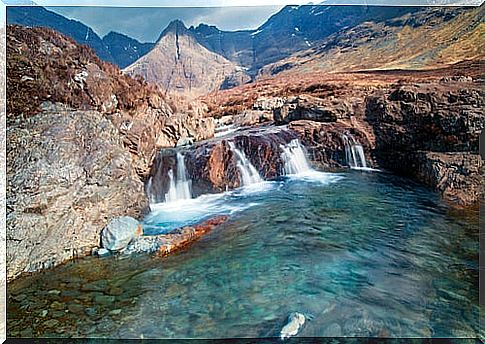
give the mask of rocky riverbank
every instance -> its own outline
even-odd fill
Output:
[[[268,118],[273,117],[276,124],[288,124],[288,128],[294,131],[305,145],[313,162],[323,168],[331,169],[349,166],[345,148],[346,136],[350,135],[363,149],[369,166],[389,170],[395,173],[412,177],[440,192],[454,206],[468,206],[476,204],[483,190],[480,180],[483,176],[483,162],[479,156],[478,148],[479,136],[485,125],[483,108],[484,104],[483,80],[476,64],[463,64],[437,70],[415,72],[405,71],[340,74],[316,73],[312,75],[301,75],[297,81],[294,75],[263,79],[250,86],[245,86],[205,97],[212,116],[224,118],[226,123],[230,123],[249,110]]]
[[[126,215],[140,219],[148,210],[148,202],[143,185],[156,153],[161,147],[172,147],[183,139],[200,140],[214,135],[214,121],[210,118],[204,118],[195,102],[190,111],[179,112],[157,88],[122,74],[119,69],[101,60],[87,47],[78,45],[72,40],[50,29],[7,26],[7,126],[7,276],[9,280],[20,274],[56,265],[78,256],[89,254],[93,247],[99,246],[101,229],[113,218]]]

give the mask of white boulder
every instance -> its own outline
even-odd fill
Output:
[[[111,251],[120,251],[127,247],[130,242],[142,234],[142,229],[140,224],[137,220],[133,218],[128,216],[118,217],[111,220],[102,231],[101,236],[101,241],[102,247]]]

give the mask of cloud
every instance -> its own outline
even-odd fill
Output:
[[[93,28],[102,37],[110,31],[120,32],[144,42],[149,41],[153,42],[158,38],[161,32],[172,20],[180,19],[188,26],[203,23],[216,26],[223,30],[229,30],[254,29],[260,26],[270,16],[281,8],[280,6],[236,7],[202,8],[138,7],[107,7],[90,6],[86,7],[46,7],[71,19],[76,19]]]

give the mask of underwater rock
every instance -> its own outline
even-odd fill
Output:
[[[283,327],[280,333],[280,338],[283,340],[296,335],[298,334],[305,322],[305,317],[302,313],[294,312],[289,315],[287,324]]]
[[[135,219],[131,217],[127,216],[122,217],[114,218],[103,230],[101,234],[101,241],[103,248],[107,249],[111,251],[119,251],[127,247],[129,243],[133,240],[138,236],[142,234],[142,229],[140,223]]]
[[[184,247],[197,240],[203,235],[211,230],[216,226],[221,224],[226,221],[229,217],[224,215],[220,215],[193,226],[188,226],[177,229],[169,233],[155,236],[141,236],[132,242],[123,252],[124,254],[141,253],[156,253],[163,256],[167,255]]]
[[[110,255],[110,251],[108,249],[102,248],[95,248],[94,250],[93,248],[92,254],[98,257],[105,257]]]

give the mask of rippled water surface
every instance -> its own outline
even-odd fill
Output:
[[[230,220],[184,251],[162,259],[143,255],[129,258],[88,258],[29,277],[23,278],[9,285],[8,326],[10,336],[51,336],[147,338],[212,338],[277,336],[289,313],[297,311],[313,317],[302,330],[300,336],[468,337],[479,336],[478,275],[478,214],[464,216],[451,212],[434,193],[405,179],[381,173],[354,171],[340,174],[312,174],[296,178],[288,178],[251,188],[191,201],[187,204],[155,207],[153,214],[146,219],[146,225],[153,233],[166,231],[174,226],[193,222],[216,213],[231,213]]]

